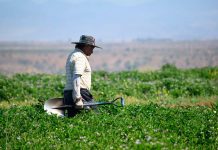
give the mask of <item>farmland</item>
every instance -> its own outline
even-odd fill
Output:
[[[97,71],[93,73],[92,93],[97,101],[106,101],[122,95],[126,101],[126,106],[123,108],[112,106],[103,106],[99,108],[99,112],[89,111],[83,111],[73,118],[60,118],[53,115],[46,114],[43,109],[43,103],[48,99],[54,97],[62,97],[63,88],[65,83],[65,75],[37,74],[16,74],[8,76],[0,74],[0,149],[218,149],[218,67],[209,67],[190,69],[179,69],[172,65],[166,64],[161,69],[154,71],[141,72],[137,71],[129,71],[113,72]]]

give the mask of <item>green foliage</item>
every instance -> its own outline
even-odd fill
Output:
[[[0,101],[4,100],[11,101],[16,101],[35,100],[35,101],[42,100],[46,100],[52,96],[62,96],[62,93],[64,86],[65,81],[63,76],[59,75],[50,75],[40,74],[36,75],[24,74],[17,74],[11,77],[1,76],[0,83]]]
[[[18,107],[14,107],[10,109],[0,109],[0,120],[1,124],[0,129],[0,149],[128,149],[158,149],[162,148],[173,149],[216,149],[218,145],[218,106],[212,108],[204,107],[178,108],[165,108],[154,104],[141,106],[137,105],[131,105],[123,108],[107,107],[101,108],[98,114],[91,112],[87,113],[85,111],[73,118],[59,118],[55,116],[45,114],[41,106]]]
[[[165,65],[160,71],[148,72],[128,71],[111,73],[100,71],[102,72],[94,72],[93,74],[92,91],[97,99],[110,99],[117,95],[128,96],[135,97],[142,100],[158,98],[161,95],[167,97],[174,97],[172,98],[195,96],[209,96],[218,95],[218,67],[197,69],[183,70],[178,69],[173,66],[169,65]],[[9,77],[1,75],[0,78],[0,101],[25,101],[23,100],[43,101],[48,99],[52,97],[62,97],[63,90],[65,82],[65,75],[53,75],[39,74],[35,75],[25,74],[16,74],[15,76]]]
[[[148,98],[154,98],[161,94],[165,94],[165,95],[177,98],[177,97],[198,96],[210,96],[218,94],[218,83],[217,85],[218,78],[218,74],[215,75],[209,72],[214,72],[215,69],[218,73],[218,68],[207,68],[191,70],[180,70],[174,67],[170,66],[163,66],[163,68],[161,71],[149,72],[142,72],[134,71],[126,72],[110,73],[102,72],[94,74],[94,80],[93,91],[95,91],[97,96],[99,95],[98,91],[100,91],[104,94],[100,95],[106,98],[106,96],[110,97],[115,95],[116,92],[121,93],[125,96],[131,96],[136,97],[141,99]],[[207,76],[205,75],[204,76],[201,74],[208,74]]]
[[[27,106],[12,105],[8,108],[0,107],[0,149],[217,149],[218,145],[218,103],[210,107],[177,107],[173,108],[165,107],[155,104],[156,100],[161,98],[166,100],[171,98],[176,101],[182,98],[213,97],[218,97],[218,67],[211,67],[196,69],[183,70],[171,65],[164,65],[161,70],[150,72],[129,71],[108,73],[102,71],[93,73],[92,92],[97,100],[102,101],[114,98],[118,95],[127,98],[129,97],[138,99],[142,101],[150,100],[154,102],[146,105],[128,105],[123,108],[117,108],[113,106],[102,106],[99,113],[89,112],[83,111],[74,118],[59,118],[53,115],[48,115],[44,112],[42,103],[49,98],[58,97],[62,97],[62,94],[65,82],[65,75],[29,74],[16,74],[12,77],[0,75],[0,104],[7,101],[11,104],[15,102],[32,101],[38,103],[37,105]]]

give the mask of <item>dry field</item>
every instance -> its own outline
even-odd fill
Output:
[[[167,63],[174,64],[180,68],[190,68],[212,66],[218,66],[218,40],[202,41],[182,41],[160,40],[147,40],[143,41],[137,41],[118,43],[100,43],[104,50],[96,50],[90,58],[90,60],[93,70],[117,71],[128,70],[152,70],[159,69],[163,65]],[[53,43],[45,42],[0,42],[0,73],[6,74],[21,73],[56,73],[60,74],[64,73],[65,62],[68,55],[75,46],[68,43],[60,42]]]

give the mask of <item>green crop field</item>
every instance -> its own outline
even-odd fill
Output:
[[[123,96],[126,101],[125,107],[117,107],[112,105],[99,107],[99,112],[89,111],[84,111],[72,118],[63,118],[46,114],[43,109],[43,105],[46,100],[56,97],[62,97],[63,90],[65,82],[65,75],[33,74],[17,74],[9,76],[4,75],[0,75],[0,149],[218,149],[218,67],[212,67],[181,70],[172,65],[165,65],[160,70],[147,72],[129,71],[111,73],[100,71],[93,73],[92,93],[97,101],[108,101],[119,96]]]

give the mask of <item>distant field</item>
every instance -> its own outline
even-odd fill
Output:
[[[167,64],[173,64],[180,68],[190,68],[212,66],[218,66],[218,40],[204,41],[182,41],[160,40],[146,40],[144,41],[136,41],[120,43],[113,43],[99,44],[105,49],[101,50],[96,50],[90,59],[93,70],[115,71],[134,70],[154,70],[159,69],[162,65]],[[0,42],[0,72],[8,74],[21,72],[26,73],[64,73],[65,62],[68,54],[72,51],[75,46],[68,43],[59,42],[55,43],[37,42],[20,43],[10,42]]]

